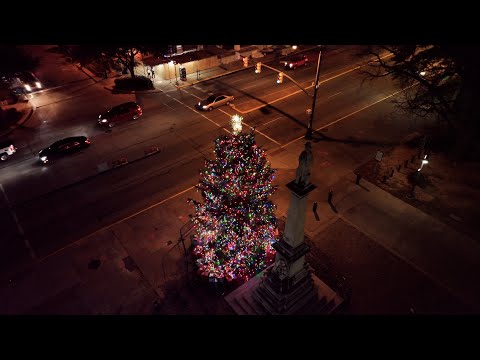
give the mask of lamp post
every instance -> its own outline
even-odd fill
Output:
[[[314,112],[316,100],[320,71],[321,61],[322,51],[320,51],[319,54],[317,68],[316,75],[314,92],[311,111],[310,112],[309,124],[305,136],[306,139],[312,139],[313,131],[313,124]]]
[[[417,170],[415,174],[413,179],[413,183],[411,191],[406,197],[409,199],[414,199],[415,197],[415,188],[417,184],[420,180],[420,173],[424,165],[428,164],[429,163],[428,159],[427,161],[428,155],[425,155],[423,159],[422,158],[420,167]]]
[[[428,164],[430,162],[427,159],[428,155],[426,155],[425,154],[424,159],[421,160],[421,164],[419,168],[417,169],[416,176],[416,177],[417,182],[420,178],[420,173],[424,165]]]

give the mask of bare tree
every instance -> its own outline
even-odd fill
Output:
[[[129,45],[119,46],[105,47],[103,53],[101,54],[112,60],[120,63],[128,69],[132,78],[136,78],[135,77],[134,69],[138,64],[136,56],[140,54],[144,54],[147,52],[146,48],[142,45],[135,45],[137,46]]]
[[[480,93],[478,89],[478,82],[480,78],[478,68],[478,48],[461,46],[429,45],[381,45],[379,46],[369,46],[365,53],[374,56],[376,60],[369,63],[363,72],[367,79],[373,79],[381,77],[390,76],[404,89],[403,95],[395,101],[400,108],[414,114],[421,116],[433,115],[439,122],[447,125],[452,137],[455,137],[457,144],[462,146],[464,151],[470,151],[475,143],[480,131],[478,102]]]

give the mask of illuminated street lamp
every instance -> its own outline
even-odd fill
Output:
[[[427,159],[428,155],[424,155],[424,157],[421,161],[421,165],[420,166],[417,170],[416,175],[416,180],[418,181],[420,178],[420,173],[424,165],[428,164],[429,161]]]
[[[423,168],[423,166],[429,163],[429,162],[427,159],[428,155],[424,155],[424,157],[421,161],[421,165],[420,166],[417,170],[415,174],[413,183],[411,191],[406,197],[409,199],[414,199],[415,197],[415,188],[420,178],[420,173]]]
[[[420,172],[422,170],[423,166],[429,163],[428,159],[427,161],[427,156],[429,155],[425,155],[424,158],[423,160],[422,158],[421,164],[419,169],[417,169],[417,172]]]

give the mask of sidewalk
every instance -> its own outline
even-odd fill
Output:
[[[15,314],[31,313],[78,314],[153,314],[152,304],[156,299],[161,305],[160,314],[232,314],[219,294],[211,294],[208,286],[197,286],[188,279],[183,249],[179,240],[179,233],[192,210],[185,200],[196,195],[196,189],[188,189],[177,196],[164,200],[158,205],[80,240],[37,263],[0,286],[0,313]],[[315,242],[333,222],[339,219],[357,229],[389,251],[455,294],[477,311],[480,297],[480,286],[477,281],[480,253],[480,246],[471,239],[457,232],[428,215],[370,183],[362,181],[360,186],[355,184],[354,171],[343,174],[334,184],[323,184],[318,178],[311,179],[318,187],[309,197],[308,209],[315,199],[325,199],[318,204],[319,221],[307,215],[305,234]],[[283,153],[269,155],[273,167],[283,164],[275,182],[281,185],[291,180],[291,169],[295,168],[301,144],[295,144]],[[278,217],[286,216],[289,202],[289,192],[282,185],[276,200]],[[337,212],[325,200],[330,187],[334,190],[333,204]],[[186,247],[190,247],[190,240],[186,239]]]

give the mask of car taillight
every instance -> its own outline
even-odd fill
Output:
[[[90,144],[91,143],[89,139],[86,139],[85,142],[86,144]]]

